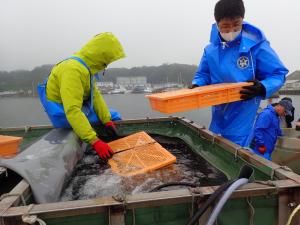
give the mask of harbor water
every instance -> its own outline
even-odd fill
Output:
[[[46,114],[43,110],[38,98],[34,97],[2,97],[0,100],[0,127],[12,127],[51,124]],[[121,113],[123,119],[140,119],[148,117],[153,118],[171,116],[154,111],[151,108],[148,100],[145,96],[145,94],[116,94],[112,95],[106,94],[108,95],[103,95],[109,107],[116,109]],[[184,117],[204,126],[208,127],[211,119],[211,110],[209,106],[208,108],[199,109],[180,113],[172,114],[172,116],[177,116]],[[294,95],[292,96],[288,96],[292,98],[295,109],[295,120],[300,118],[300,95]],[[266,101],[262,101],[261,107],[264,107],[269,103]],[[280,99],[274,99],[275,102],[286,96],[280,96]]]

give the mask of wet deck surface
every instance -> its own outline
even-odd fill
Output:
[[[122,194],[129,194],[146,193],[159,185],[171,182],[186,182],[194,184],[198,186],[206,186],[217,185],[223,183],[227,180],[226,176],[215,168],[201,157],[194,153],[192,151],[184,142],[179,139],[151,135],[152,137],[162,145],[166,149],[176,156],[177,161],[174,165],[145,174],[132,177],[122,177],[112,172],[108,164],[101,160],[99,158],[92,149],[86,151],[83,159],[77,165],[72,176],[65,189],[61,197],[61,201],[84,199],[88,199],[97,197],[110,196]],[[182,186],[172,186],[161,189],[160,191],[187,188]]]

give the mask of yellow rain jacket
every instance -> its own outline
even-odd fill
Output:
[[[54,66],[47,81],[46,92],[47,99],[58,103],[62,103],[68,120],[73,129],[80,139],[88,143],[92,143],[97,137],[96,133],[91,126],[87,118],[81,110],[84,101],[89,99],[90,95],[90,75],[88,70],[79,62],[73,59],[68,59]],[[74,56],[80,57],[87,65],[93,75],[104,69],[109,64],[126,56],[125,55],[122,46],[116,37],[111,33],[102,33],[95,36],[78,52]],[[100,120],[104,124],[112,119],[108,108],[102,96],[97,89],[95,84],[93,84],[93,103],[94,109]]]

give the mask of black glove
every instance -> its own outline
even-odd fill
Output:
[[[193,89],[197,87],[199,87],[199,85],[195,84],[190,85],[188,88],[191,89]]]
[[[244,88],[240,91],[241,97],[241,99],[246,100],[252,99],[253,98],[257,96],[265,97],[266,93],[266,89],[265,88],[261,83],[260,81],[256,80],[252,81],[247,81],[255,83],[251,86],[245,86],[241,88]]]

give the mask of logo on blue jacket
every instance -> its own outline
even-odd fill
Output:
[[[249,58],[245,56],[242,56],[238,58],[237,63],[237,64],[240,69],[244,69],[248,67],[249,67]]]

